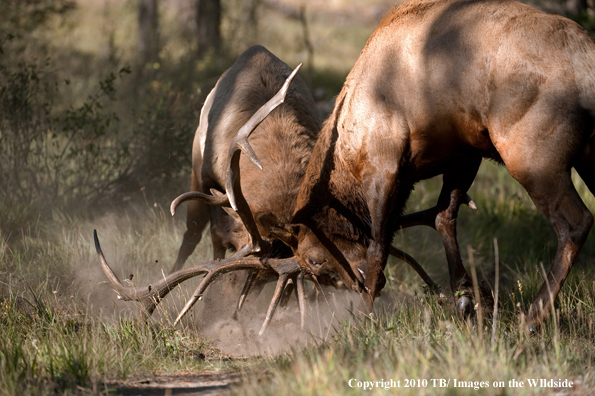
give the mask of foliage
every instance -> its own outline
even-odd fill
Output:
[[[577,15],[573,15],[572,18],[574,20],[578,23],[584,28],[593,36],[595,35],[595,15],[592,11],[594,9],[590,9],[591,12],[583,11]]]
[[[151,281],[173,262],[184,228],[160,206],[188,187],[191,145],[202,101],[221,73],[252,41],[264,44],[289,65],[305,61],[304,26],[260,1],[256,13],[266,21],[253,30],[243,25],[244,13],[237,0],[226,0],[223,28],[225,56],[196,58],[192,31],[163,6],[160,61],[145,65],[136,61],[132,2],[105,2],[105,15],[94,1],[40,0],[0,0],[0,239],[0,394],[103,393],[101,382],[147,372],[237,368],[239,359],[226,364],[195,329],[172,329],[169,312],[158,312],[156,320],[147,325],[135,315],[135,304],[117,302],[99,270],[91,242],[92,228],[99,228],[120,261],[118,276],[133,274],[136,284]],[[480,327],[457,322],[450,301],[439,302],[420,291],[418,275],[401,263],[388,262],[386,294],[398,294],[397,304],[370,316],[336,324],[332,337],[318,336],[307,349],[251,362],[242,387],[233,390],[240,394],[278,394],[294,388],[299,394],[362,393],[347,384],[352,375],[364,380],[444,377],[449,378],[503,380],[532,375],[547,378],[562,376],[579,380],[584,388],[593,387],[594,275],[589,266],[595,250],[591,235],[556,304],[555,317],[538,337],[528,338],[519,325],[541,282],[541,262],[546,268],[555,253],[555,234],[520,186],[504,170],[490,163],[483,166],[470,193],[480,209],[475,213],[463,207],[459,221],[460,246],[473,245],[481,277],[488,285],[494,278],[492,239],[500,241],[502,312],[494,345],[489,336],[493,323],[488,316]],[[371,2],[353,2],[356,11],[349,14],[317,11],[312,2],[306,12],[314,50],[313,70],[308,79],[328,97],[336,94],[377,20],[363,21]],[[413,254],[442,286],[448,283],[442,242],[435,231],[416,228],[399,234],[394,244]],[[441,183],[439,179],[418,184],[409,212],[435,205]],[[575,178],[579,192],[593,212],[595,202],[583,183]],[[212,255],[205,237],[193,259],[205,260]],[[125,210],[115,213],[97,208],[125,203]],[[410,393],[437,393],[417,388]],[[104,302],[106,311],[91,306]],[[388,6],[373,1],[381,11]],[[118,311],[115,318],[104,313]]]
[[[71,0],[3,0],[0,4],[0,13],[3,17],[0,21],[0,34],[4,35],[9,32],[20,37],[29,35],[30,32],[45,24],[53,15],[62,15],[75,8],[75,2]]]
[[[142,192],[152,197],[162,196],[164,190],[187,184],[186,178],[189,173],[191,144],[202,97],[192,92],[192,86],[178,79],[177,84],[172,83],[171,75],[193,79],[193,73],[180,73],[189,63],[164,67],[160,70],[146,70],[138,65],[127,66],[109,61],[103,71],[89,75],[87,71],[65,69],[61,64],[63,59],[52,60],[51,51],[36,32],[46,29],[44,25],[56,14],[61,15],[72,8],[72,3],[61,1],[31,1],[19,5],[15,2],[2,3],[12,17],[2,26],[4,33],[0,41],[0,180],[0,229],[7,235],[40,217],[49,217],[53,208],[80,207],[90,204],[113,204],[114,200],[128,200],[131,194]],[[18,20],[31,18],[36,22],[23,26]],[[81,55],[74,53],[69,56],[75,59]],[[85,79],[84,89],[80,80]],[[170,195],[161,199],[172,199]]]
[[[0,61],[0,156],[4,159],[0,164],[0,177],[2,184],[0,191],[0,200],[7,206],[4,210],[8,213],[13,212],[13,207],[19,205],[53,205],[60,202],[69,203],[87,198],[104,190],[125,171],[125,166],[128,162],[128,147],[117,140],[117,129],[112,128],[119,120],[114,112],[106,108],[105,102],[115,100],[115,81],[125,73],[129,73],[129,69],[121,69],[118,75],[110,73],[99,85],[95,93],[91,94],[83,104],[60,109],[55,100],[60,94],[60,85],[50,71],[51,64],[49,60],[39,63],[19,63],[16,67],[5,61],[11,57],[5,42],[2,49],[5,56]],[[67,79],[62,84],[70,84]]]

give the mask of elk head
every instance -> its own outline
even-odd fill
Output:
[[[176,324],[201,297],[207,288],[219,275],[236,270],[252,270],[252,275],[248,279],[241,294],[239,309],[258,272],[265,275],[258,278],[265,279],[278,277],[276,288],[265,318],[260,334],[267,328],[288,284],[294,284],[303,328],[305,320],[304,280],[309,279],[318,284],[335,284],[339,281],[344,282],[354,290],[361,291],[358,283],[353,280],[350,268],[345,266],[352,258],[341,263],[324,261],[326,257],[340,257],[340,251],[357,252],[349,242],[343,245],[336,240],[319,242],[311,231],[302,224],[292,224],[273,213],[260,213],[256,219],[241,190],[240,154],[244,153],[256,167],[261,168],[261,163],[247,140],[250,134],[267,115],[283,102],[288,89],[301,64],[289,76],[278,93],[253,115],[241,129],[231,143],[228,154],[225,190],[225,194],[213,189],[210,194],[199,192],[190,192],[180,195],[171,204],[172,215],[181,203],[191,200],[197,200],[222,207],[233,216],[239,216],[250,237],[250,242],[227,259],[212,261],[189,267],[176,271],[148,286],[133,288],[124,286],[110,268],[103,254],[96,233],[95,242],[102,268],[121,299],[141,302],[146,312],[151,315],[158,303],[177,285],[185,280],[198,275],[206,275],[175,320]],[[296,256],[283,259],[270,258],[271,244],[269,240],[261,236],[260,229],[265,229],[267,234],[281,241],[298,253]],[[412,266],[428,284],[438,290],[436,285],[413,258],[405,253],[393,248],[392,253]],[[363,283],[362,273],[358,273],[361,285]],[[334,255],[328,255],[329,248]]]

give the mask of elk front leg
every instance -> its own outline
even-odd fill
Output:
[[[360,271],[362,276],[365,272],[364,283],[364,291],[362,295],[367,312],[372,312],[374,299],[382,289],[386,282],[384,272],[392,239],[392,234],[386,231],[390,220],[389,215],[396,199],[396,183],[398,172],[398,165],[384,160],[384,168],[375,162],[370,165],[371,170],[364,179],[364,190],[367,195],[367,202],[370,213],[372,238],[366,252],[365,260],[354,272]]]
[[[444,245],[449,271],[451,289],[455,298],[456,313],[463,318],[469,316],[473,311],[472,282],[462,263],[457,237],[456,224],[460,204],[466,204],[475,209],[475,205],[467,193],[477,173],[482,157],[477,157],[467,162],[466,166],[443,174],[443,186],[436,206],[427,210],[404,216],[400,222],[400,228],[406,228],[416,225],[427,225],[437,230],[441,237]]]
[[[187,259],[193,252],[200,241],[205,228],[210,219],[208,206],[205,203],[197,201],[192,201],[188,203],[187,214],[187,221],[186,219],[187,230],[184,234],[182,243],[180,247],[176,261],[169,272],[170,274],[179,270],[183,267]],[[191,191],[196,191],[199,186],[199,182],[197,181],[193,170],[192,174]]]

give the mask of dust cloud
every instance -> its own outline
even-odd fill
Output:
[[[275,289],[275,282],[269,283],[259,295],[249,294],[242,308],[234,320],[235,307],[242,285],[232,293],[226,293],[226,280],[223,276],[217,284],[213,284],[188,318],[183,321],[184,325],[197,327],[205,337],[212,340],[215,347],[228,354],[235,356],[251,356],[274,355],[300,349],[310,344],[328,341],[343,324],[361,320],[364,305],[361,297],[356,293],[345,288],[325,287],[317,292],[313,284],[306,282],[306,295],[311,290],[311,295],[306,304],[306,320],[304,330],[301,329],[300,313],[294,292],[286,306],[278,306],[271,322],[263,335],[259,337],[259,332],[264,321],[269,304]],[[384,293],[374,306],[379,311],[402,300],[402,296],[392,293]]]
[[[309,344],[327,341],[341,325],[347,321],[361,320],[364,303],[358,294],[344,288],[326,287],[317,292],[313,283],[306,281],[306,294],[310,294],[306,304],[306,323],[303,331],[300,325],[300,315],[294,291],[286,306],[278,306],[271,322],[261,337],[259,333],[277,282],[268,283],[260,293],[249,293],[242,309],[234,319],[235,308],[246,275],[241,272],[221,276],[209,287],[203,297],[176,328],[183,330],[190,330],[188,334],[197,334],[210,340],[212,346],[231,356],[242,357],[272,355],[300,349]],[[107,217],[95,222],[102,248],[109,264],[122,282],[135,286],[147,285],[164,276],[173,262],[171,255],[177,252],[178,237],[184,234],[182,230],[171,229],[168,237],[172,240],[164,243],[161,235],[143,237],[141,230],[129,229],[117,224],[122,219]],[[71,290],[77,290],[73,300],[83,311],[107,321],[117,320],[123,317],[142,318],[140,303],[120,301],[101,269],[92,240],[92,227],[81,231],[81,237],[87,237],[85,259],[71,264],[76,267],[76,278],[71,286]],[[202,276],[184,282],[165,297],[154,313],[151,320],[163,326],[172,326],[177,315],[198,285]],[[198,249],[190,258],[187,265],[210,260],[210,239],[207,233]],[[403,297],[395,292],[386,291],[375,303],[375,310],[381,310],[383,305],[390,305],[402,301]],[[231,275],[237,278],[235,283],[230,282]],[[132,273],[133,281],[127,281]],[[63,294],[71,293],[65,289]]]

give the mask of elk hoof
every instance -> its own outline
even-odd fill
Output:
[[[472,301],[469,297],[465,296],[461,296],[456,303],[456,308],[457,316],[462,319],[466,319],[471,316],[474,310]]]

